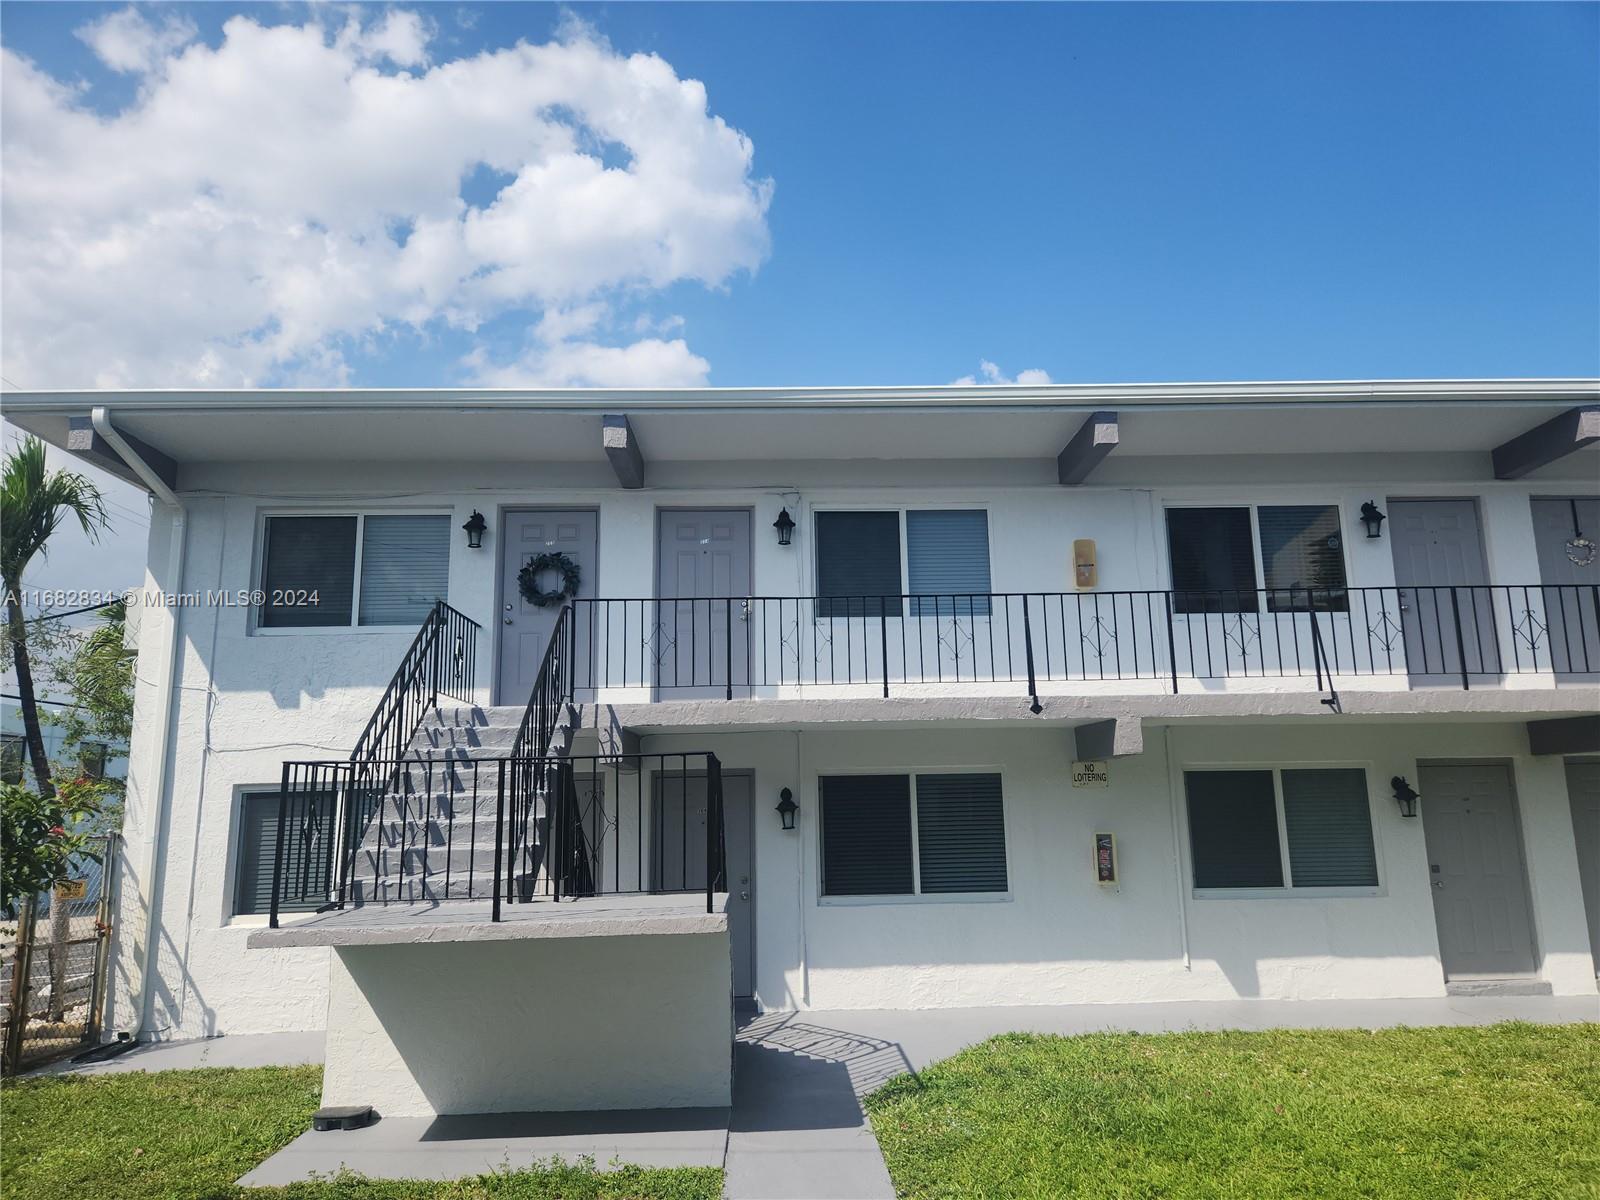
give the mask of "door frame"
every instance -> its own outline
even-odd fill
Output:
[[[673,512],[733,512],[746,514],[750,517],[748,551],[749,575],[748,592],[755,595],[755,507],[751,505],[734,505],[656,504],[653,525],[654,541],[652,559],[651,599],[657,606],[654,617],[658,623],[661,619],[661,604],[665,598],[661,596],[662,543],[663,517]],[[659,682],[659,662],[651,668],[651,683],[652,703],[671,698],[664,694]],[[749,643],[750,629],[748,620],[745,627],[747,671],[752,653]],[[731,660],[726,666],[731,677],[733,666]],[[740,685],[751,691],[752,684]],[[735,698],[741,698],[736,688]]]
[[[759,903],[758,874],[756,855],[757,836],[756,829],[756,769],[749,767],[736,768],[723,768],[721,774],[724,780],[732,776],[742,776],[750,781],[750,818],[748,824],[748,860],[750,867],[751,890],[749,932],[750,968],[752,986],[751,997],[756,994],[758,947],[757,907]],[[652,772],[651,786],[652,796],[652,810],[650,816],[652,845],[657,834],[659,822],[659,790],[663,772]],[[707,777],[706,770],[693,770],[680,773],[684,779],[702,779]],[[665,752],[669,758],[672,752]],[[726,848],[726,827],[724,834]]]
[[[1532,970],[1528,975],[1490,976],[1460,975],[1455,979],[1466,980],[1489,978],[1542,979],[1544,963],[1538,918],[1534,904],[1514,759],[1502,757],[1471,758],[1448,757],[1417,759],[1418,783],[1421,783],[1423,769],[1430,767],[1464,767],[1501,766],[1505,768],[1517,851],[1522,868],[1522,886],[1528,921]],[[1443,948],[1438,939],[1438,916],[1434,907],[1436,940],[1439,951],[1442,978],[1448,983],[1452,979],[1445,969]],[[1423,862],[1427,863],[1426,828],[1426,791],[1418,813],[1424,824]],[[1430,907],[1434,906],[1431,872],[1428,878]]]
[[[501,690],[501,676],[503,660],[502,645],[504,625],[502,618],[504,600],[505,574],[503,536],[507,517],[515,514],[545,512],[591,512],[595,514],[595,563],[593,581],[597,586],[600,557],[601,521],[601,507],[597,504],[575,504],[571,505],[510,503],[498,506],[496,513],[495,540],[494,589],[491,609],[495,634],[491,640],[493,645],[493,669],[491,674],[490,707],[500,705],[504,700]],[[512,703],[527,703],[524,699]]]

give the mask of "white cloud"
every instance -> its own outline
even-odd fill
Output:
[[[998,365],[988,360],[980,360],[979,372],[977,376],[967,375],[952,381],[952,386],[1007,385],[1013,384],[1026,386],[1047,385],[1053,381],[1047,371],[1037,368],[1026,369],[1019,372],[1014,379],[1007,377]]]
[[[107,67],[122,73],[146,73],[156,68],[160,62],[192,41],[198,32],[194,23],[180,14],[166,13],[159,25],[153,24],[137,10],[130,8],[111,13],[77,30],[77,34]]]
[[[100,19],[80,32],[106,64],[142,75],[137,99],[110,117],[85,108],[80,93],[7,49],[1,51],[5,324],[0,371],[23,386],[240,385],[345,381],[351,352],[398,332],[472,331],[505,314],[526,314],[529,340],[498,362],[482,347],[461,365],[479,378],[703,383],[709,366],[667,327],[633,327],[650,294],[680,280],[717,288],[766,257],[771,182],[754,176],[751,141],[708,111],[705,88],[655,55],[620,55],[585,26],[569,21],[558,40],[432,63],[433,22],[403,9],[332,28],[317,21],[268,27],[241,15],[228,20],[219,47],[192,41],[193,28],[152,24],[132,8]],[[504,183],[491,195],[478,189],[486,178]]]

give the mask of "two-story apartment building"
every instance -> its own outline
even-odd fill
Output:
[[[1248,998],[1418,997],[1481,989],[1595,995],[1600,945],[1600,383],[1587,380],[664,391],[434,391],[9,393],[8,419],[148,487],[154,498],[113,994],[106,1028],[149,1038],[329,1027],[330,1097],[367,1094],[335,1086],[338,1028],[354,1028],[347,1054],[389,1064],[417,1112],[541,1105],[536,1089],[438,1083],[441,1059],[477,1055],[477,1077],[553,1062],[576,1044],[632,1047],[625,1077],[561,1107],[716,1102],[727,1076],[674,1084],[728,1032],[728,995],[765,1009],[998,1005]],[[513,1051],[495,1030],[508,1015],[549,1035]],[[439,1045],[441,1004],[466,1031]],[[486,1024],[461,1019],[475,995]]]

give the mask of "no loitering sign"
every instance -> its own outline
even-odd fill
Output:
[[[1071,766],[1073,788],[1106,788],[1109,784],[1109,763],[1104,760],[1074,761]]]

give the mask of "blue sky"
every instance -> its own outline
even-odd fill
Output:
[[[748,178],[772,183],[759,255],[642,285],[603,280],[585,294],[608,309],[592,339],[618,346],[633,326],[684,340],[712,385],[945,383],[996,362],[1006,376],[1041,369],[1056,381],[1431,376],[1593,375],[1600,372],[1600,10],[1595,5],[961,6],[414,5],[432,24],[428,66],[554,35],[574,13],[619,54],[650,53],[706,87],[706,108],[754,144]],[[483,311],[471,328],[387,320],[378,332],[328,334],[351,384],[400,385],[471,383],[469,360],[514,361],[546,306],[530,300]],[[142,76],[111,71],[75,31],[122,6],[5,4],[3,43],[59,81],[85,84],[77,102],[112,115],[136,105]],[[306,20],[303,8],[214,5],[140,10],[151,23],[185,13],[197,40],[218,46],[224,19],[240,11],[267,25]],[[254,365],[253,382],[295,382],[283,364]],[[54,381],[54,367],[37,357],[25,363],[30,387]]]

